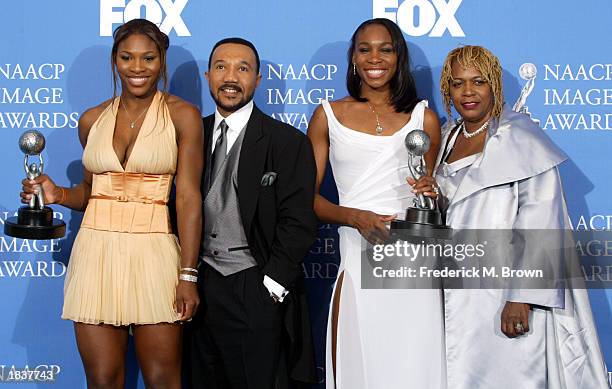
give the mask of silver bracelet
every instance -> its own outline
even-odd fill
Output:
[[[198,269],[189,267],[184,267],[180,269],[181,273],[183,271],[194,273],[198,274],[196,273],[198,273]]]
[[[187,274],[179,274],[179,280],[190,282],[197,283],[198,279],[198,277],[193,275]]]

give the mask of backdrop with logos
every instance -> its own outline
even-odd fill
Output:
[[[0,195],[0,224],[19,208],[20,181],[24,178],[23,157],[16,144],[21,133],[28,129],[40,129],[46,137],[45,169],[60,185],[71,186],[81,181],[81,150],[76,128],[80,113],[113,95],[109,55],[113,30],[124,21],[143,16],[155,22],[170,36],[171,46],[168,53],[170,91],[198,106],[205,115],[214,109],[203,73],[207,68],[210,49],[217,40],[230,36],[246,37],[257,45],[262,61],[262,81],[255,95],[255,103],[265,112],[304,131],[312,113],[322,99],[338,99],[345,95],[346,54],[351,33],[363,20],[383,16],[397,22],[407,39],[419,93],[443,119],[445,115],[438,84],[442,63],[448,51],[462,44],[481,44],[498,55],[503,65],[505,94],[508,102],[515,102],[524,83],[517,71],[523,63],[534,63],[537,69],[536,85],[527,103],[534,118],[539,119],[544,130],[571,158],[561,168],[573,227],[582,230],[608,230],[612,228],[612,206],[609,162],[612,145],[612,62],[608,49],[612,26],[609,22],[612,6],[610,0],[594,0],[583,4],[568,0],[554,0],[501,2],[480,0],[441,0],[265,1],[208,2],[192,0],[107,0],[50,2],[42,0],[3,3],[0,27],[0,130],[2,191]],[[40,372],[27,378],[18,388],[86,388],[84,374],[75,343],[72,323],[60,319],[65,271],[72,245],[80,223],[82,214],[55,206],[56,214],[67,222],[67,236],[61,240],[41,241],[18,240],[0,234],[0,383],[16,377],[15,372],[27,368]],[[336,227],[330,225],[320,225],[319,236],[304,265],[321,380],[317,388],[324,387],[324,344],[329,300],[339,261]],[[589,290],[593,311],[608,366],[612,366],[612,290]],[[601,242],[601,256],[593,272],[603,279],[612,280],[612,268],[605,259],[612,251],[609,243]],[[128,372],[128,388],[144,388],[131,348],[131,360]],[[330,199],[336,197],[332,179],[323,186]]]

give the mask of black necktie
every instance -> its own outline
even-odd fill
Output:
[[[221,131],[215,143],[215,146],[211,160],[212,164],[211,169],[211,177],[210,181],[213,182],[217,175],[227,154],[227,134],[228,126],[224,119],[222,120],[219,126]]]

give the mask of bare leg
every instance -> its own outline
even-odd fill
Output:
[[[337,338],[338,323],[339,311],[339,306],[342,286],[343,282],[344,272],[341,272],[338,277],[337,281],[334,295],[332,301],[332,335],[331,333],[332,341],[332,362],[334,378],[334,383],[336,380],[336,360]]]
[[[136,353],[146,386],[151,389],[181,389],[181,346],[182,326],[178,324],[163,323],[159,324],[134,326],[134,336]]]
[[[125,355],[127,347],[128,332],[126,327],[119,327],[107,325],[94,325],[82,323],[76,323],[74,325],[78,349],[83,363],[87,379],[89,389],[124,389],[125,367]]]

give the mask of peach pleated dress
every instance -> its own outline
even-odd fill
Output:
[[[157,92],[147,112],[124,170],[114,151],[112,143],[119,100],[118,96],[103,112],[91,128],[83,156],[83,165],[93,174],[92,193],[70,256],[64,290],[65,296],[62,318],[84,323],[121,326],[133,324],[150,324],[176,321],[178,317],[174,304],[180,264],[180,250],[177,239],[171,230],[167,203],[176,167],[178,154],[175,130],[161,92]]]

